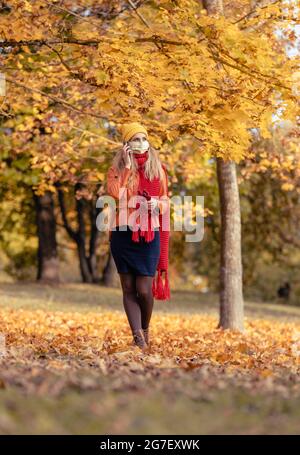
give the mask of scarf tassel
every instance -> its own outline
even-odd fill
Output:
[[[152,292],[154,297],[158,300],[169,300],[170,298],[170,293],[169,282],[168,271],[165,271],[165,280],[163,284],[162,274],[162,270],[158,270],[158,272],[157,277],[153,279],[152,288]]]
[[[144,237],[144,239],[146,242],[150,242],[154,240],[154,231],[150,230],[151,231],[143,231],[139,229],[135,231],[132,231],[132,240],[135,242],[139,242],[141,237]]]
[[[154,238],[154,231],[150,229],[150,230],[145,231],[145,241],[147,242],[151,242]]]
[[[151,217],[149,213],[148,224],[149,222],[149,229],[145,230],[143,230],[139,228],[135,231],[132,232],[132,240],[136,242],[139,242],[141,237],[143,237],[146,242],[150,242],[154,240],[155,234],[154,230],[152,230],[152,226]],[[138,208],[138,205],[135,207]]]
[[[139,242],[139,229],[135,231],[132,231],[132,240],[136,242]]]

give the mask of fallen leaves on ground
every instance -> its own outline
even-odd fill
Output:
[[[57,395],[69,387],[88,389],[104,387],[103,377],[110,378],[107,386],[117,389],[128,389],[145,390],[145,381],[150,381],[153,387],[160,386],[176,390],[174,383],[187,374],[196,381],[200,390],[221,389],[229,385],[245,387],[251,392],[261,389],[284,394],[299,393],[300,351],[300,323],[283,323],[273,320],[246,320],[246,333],[217,329],[217,319],[210,315],[162,314],[155,313],[152,317],[150,329],[151,348],[149,353],[145,354],[131,344],[132,339],[128,323],[124,315],[120,311],[99,313],[59,312],[39,310],[0,309],[0,331],[5,341],[0,368],[0,388],[12,385],[26,391],[40,394]],[[187,393],[194,394],[197,390],[192,387]]]

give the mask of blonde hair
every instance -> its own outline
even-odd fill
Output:
[[[164,177],[164,171],[159,156],[159,152],[149,144],[148,158],[145,164],[145,175],[150,181],[158,177],[162,183]],[[133,172],[130,175],[128,179],[128,185],[130,188],[134,188],[138,179],[138,166],[135,159],[131,156],[132,167],[131,168]],[[113,167],[120,172],[124,169],[125,163],[123,157],[123,148],[121,148],[116,154],[113,159],[112,164]]]

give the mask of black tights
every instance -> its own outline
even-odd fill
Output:
[[[152,287],[153,277],[151,276],[134,275],[129,273],[119,273],[123,292],[123,303],[132,333],[137,330],[141,329],[147,329],[149,325],[152,313],[154,301],[152,291]]]

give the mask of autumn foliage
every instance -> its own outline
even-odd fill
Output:
[[[236,325],[231,321],[231,328],[243,327],[242,267],[230,260],[238,257],[242,246],[245,251],[243,259],[253,274],[260,258],[269,254],[286,256],[283,243],[299,247],[299,214],[294,202],[299,196],[300,157],[299,148],[299,52],[288,53],[300,47],[295,25],[299,22],[298,2],[280,1],[255,2],[247,0],[217,2],[222,8],[222,14],[212,14],[207,2],[192,0],[153,0],[149,1],[83,0],[74,5],[73,1],[13,0],[0,3],[0,71],[5,80],[5,94],[1,92],[0,115],[0,232],[0,245],[16,268],[14,276],[22,277],[39,255],[38,276],[58,282],[58,265],[66,250],[76,251],[82,282],[99,286],[96,290],[105,295],[105,270],[110,270],[107,239],[96,229],[96,198],[105,191],[105,180],[113,155],[121,146],[119,130],[124,121],[138,121],[143,123],[169,172],[170,195],[205,193],[206,234],[210,235],[207,248],[184,249],[179,232],[172,233],[171,265],[179,269],[205,270],[207,276],[219,266],[229,280],[220,295],[224,295],[228,284],[237,284],[238,292],[229,294],[222,311],[240,307]],[[0,360],[1,365],[0,388],[14,387],[54,397],[74,385],[81,390],[102,388],[102,377],[114,378],[116,389],[135,390],[139,379],[142,392],[150,379],[172,393],[171,381],[195,380],[186,395],[193,398],[196,386],[205,392],[209,389],[242,386],[252,393],[278,391],[284,396],[300,392],[300,323],[271,318],[245,318],[245,332],[219,329],[215,315],[196,312],[153,312],[150,328],[151,349],[147,355],[131,344],[132,336],[124,313],[98,307],[96,311],[58,311],[2,305],[0,311],[0,332],[5,342]],[[239,182],[243,199],[240,207],[235,163],[240,166]],[[225,231],[235,237],[230,248],[222,235]],[[245,233],[244,242],[240,241],[240,213]],[[220,249],[230,261],[219,261]],[[60,381],[49,379],[49,372],[57,374]],[[215,168],[225,171],[228,163],[227,173],[216,175]],[[227,223],[226,230],[218,218],[219,214]]]
[[[33,311],[25,310],[1,309],[0,316],[1,331],[6,334],[7,357],[4,362],[15,362],[29,365],[39,359],[45,359],[50,368],[67,369],[72,367],[97,366],[107,374],[110,368],[130,362],[130,367],[144,369],[155,368],[159,371],[166,368],[170,369],[187,370],[206,367],[218,369],[222,376],[236,378],[247,377],[253,381],[269,377],[274,381],[284,377],[298,375],[300,366],[300,324],[293,322],[279,322],[275,320],[253,319],[246,321],[247,334],[215,328],[217,320],[212,316],[196,314],[191,316],[181,313],[164,315],[155,313],[151,329],[151,349],[149,354],[142,354],[138,347],[131,346],[131,336],[124,317],[119,311],[98,313],[90,312],[85,313],[37,310]]]

